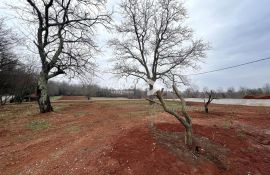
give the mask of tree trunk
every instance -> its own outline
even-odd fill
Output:
[[[154,100],[155,95],[149,95],[149,99]],[[149,91],[153,90],[153,85],[150,85],[149,83]],[[149,104],[151,105],[155,104],[153,102],[149,101]]]
[[[189,146],[192,146],[192,127],[190,126],[188,127],[186,127],[185,138],[185,144]]]
[[[38,101],[40,112],[43,113],[49,112],[53,111],[48,93],[48,83],[47,74],[43,72],[41,72],[39,76],[37,90]]]
[[[208,105],[205,105],[205,112],[208,113]]]

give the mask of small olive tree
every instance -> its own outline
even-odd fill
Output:
[[[163,89],[160,91],[159,89],[155,94],[155,95],[158,99],[161,102],[159,103],[150,99],[146,99],[149,101],[160,104],[163,107],[164,111],[170,114],[176,118],[185,128],[185,144],[191,147],[193,138],[192,133],[192,122],[191,117],[188,113],[186,109],[186,103],[184,99],[180,93],[175,85],[172,86],[174,92],[179,99],[180,99],[180,103],[179,104],[181,107],[181,112],[179,113],[175,111],[177,110],[170,109],[166,104],[166,103],[163,98]]]
[[[215,99],[215,95],[214,91],[210,90],[212,91],[208,92],[206,90],[205,94],[207,95],[207,100],[206,102],[204,98],[204,104],[205,112],[208,113],[209,111],[208,107],[213,100]]]

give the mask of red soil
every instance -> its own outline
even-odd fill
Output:
[[[202,111],[194,111],[190,112],[193,118],[194,145],[200,147],[201,151],[197,156],[183,146],[182,133],[184,129],[174,118],[164,113],[157,113],[155,117],[140,113],[133,116],[135,112],[147,111],[148,107],[139,103],[129,102],[111,102],[106,103],[102,102],[78,102],[73,104],[65,110],[48,114],[38,114],[34,116],[23,116],[13,119],[7,123],[1,123],[0,136],[0,175],[19,174],[88,174],[94,175],[113,174],[140,174],[144,175],[161,174],[206,174],[257,174],[268,175],[270,171],[270,124],[269,120],[270,108],[263,107],[230,106],[212,104],[209,109],[210,113],[206,114]],[[50,128],[34,131],[25,128],[26,123],[38,119],[47,120],[50,124]]]
[[[87,100],[87,97],[83,96],[63,96],[58,99],[59,100]]]
[[[226,162],[228,167],[227,171],[220,171],[225,174],[244,174],[248,172],[252,174],[267,174],[270,170],[270,154],[269,147],[263,147],[270,144],[269,139],[265,137],[262,139],[269,141],[265,145],[260,141],[256,137],[256,135],[250,135],[247,133],[242,133],[246,136],[239,136],[237,129],[231,128],[226,129],[214,127],[214,128],[197,125],[193,125],[193,130],[195,134],[209,138],[210,140],[223,147],[230,150],[227,155],[227,160]],[[163,123],[156,126],[160,129],[172,132],[179,131],[183,131],[183,128],[176,124],[163,124]],[[254,147],[252,146],[257,145]]]
[[[247,99],[270,99],[270,95],[257,95],[255,96],[251,95],[247,95],[242,98]]]
[[[160,175],[167,174],[169,175],[174,174],[219,174],[219,170],[212,164],[208,162],[201,163],[195,164],[191,163],[191,164],[175,155],[175,154],[161,145],[156,142],[158,141],[154,139],[148,128],[144,126],[145,127],[137,128],[131,131],[126,135],[117,140],[116,144],[114,146],[114,151],[108,155],[117,160],[118,160],[119,167],[110,173],[121,174],[123,175],[128,174],[162,174]]]

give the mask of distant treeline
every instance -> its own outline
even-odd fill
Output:
[[[270,95],[270,84],[268,83],[266,83],[263,87],[259,88],[249,88],[241,87],[238,89],[237,90],[233,87],[231,87],[226,90],[220,89],[216,90],[212,90],[216,98],[243,98],[247,96],[253,96]],[[182,91],[183,96],[187,98],[204,98],[206,95],[208,91],[208,94],[211,90],[207,89],[209,88],[204,88],[203,91],[199,91],[198,89],[191,88],[187,88],[183,93]]]
[[[15,102],[21,103],[24,99],[24,98],[28,96],[36,90],[37,75],[34,70],[30,67],[18,62],[17,60],[11,60],[14,62],[10,62],[7,66],[3,66],[0,70],[0,103],[1,105],[6,104],[7,100],[11,100]]]
[[[93,84],[94,85],[74,84],[69,84],[65,82],[59,82],[49,81],[49,96],[76,96],[99,97],[115,97],[138,98],[143,98],[147,97],[147,91],[140,89],[127,89],[119,90],[110,88],[106,88]],[[236,89],[232,87],[225,90],[220,89],[216,90],[212,90],[216,98],[242,98],[246,96],[269,95],[270,95],[270,84],[266,83],[262,88],[246,88],[242,87],[236,90]],[[181,94],[186,98],[203,98],[207,96],[206,93],[212,91],[205,87],[201,92],[197,89],[193,88],[188,88]],[[165,98],[176,98],[174,94],[169,91],[165,91]]]
[[[14,49],[18,40],[14,34],[4,25],[3,21],[0,17],[0,105],[4,104],[10,100],[17,102],[22,102],[25,96],[30,94],[35,91],[37,79],[37,74],[35,70],[33,65],[26,65],[19,61],[19,56],[15,54]]]
[[[141,98],[145,97],[146,93],[147,92],[140,89],[128,89],[118,90],[110,88],[105,88],[98,86],[100,85],[93,84],[89,85],[81,84],[69,84],[65,82],[57,82],[51,81],[48,83],[49,89],[49,95],[52,96],[86,96],[90,98],[93,97],[116,97],[137,98]]]

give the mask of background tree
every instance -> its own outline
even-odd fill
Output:
[[[27,4],[25,8],[19,8],[24,12],[23,19],[27,22],[34,25],[36,34],[34,43],[38,51],[41,63],[41,70],[38,79],[38,85],[37,89],[39,109],[41,113],[53,111],[48,94],[48,80],[60,74],[64,74],[68,73],[71,76],[80,75],[87,71],[93,71],[94,64],[92,59],[98,50],[93,38],[95,32],[95,28],[99,24],[106,26],[111,20],[110,15],[107,14],[104,9],[104,5],[105,1],[101,0],[94,0],[90,1],[86,0],[27,0]]]
[[[34,67],[33,66],[20,63],[17,67],[18,68],[14,71],[12,81],[13,82],[11,90],[13,95],[14,95],[13,100],[14,102],[21,103],[24,101],[26,96],[31,96],[33,93],[35,96],[37,80],[38,75]]]
[[[6,101],[12,93],[11,90],[13,89],[14,79],[14,75],[16,68],[17,70],[18,61],[16,56],[13,52],[13,48],[15,47],[18,40],[13,32],[5,26],[3,18],[0,18],[0,103],[1,105],[6,103]]]
[[[88,100],[92,99],[90,98],[96,96],[96,95],[99,88],[97,85],[93,84],[85,84],[84,87],[84,94],[87,98]]]
[[[268,94],[269,96],[270,92],[270,84],[268,83],[267,83],[263,86],[262,90],[263,88],[263,93],[266,94]]]
[[[204,97],[204,104],[205,112],[208,113],[209,111],[208,107],[210,104],[215,98],[215,92],[211,90],[209,93],[209,91],[205,91],[205,95],[207,96],[207,100],[206,102]]]
[[[233,87],[229,87],[227,90],[226,95],[227,93],[227,97],[232,98],[233,98],[233,97],[235,93],[235,88]]]
[[[195,40],[192,35],[193,31],[188,27],[183,24],[187,16],[186,10],[178,0],[123,0],[120,5],[120,13],[123,19],[119,25],[116,25],[116,29],[118,33],[116,37],[110,41],[110,45],[113,46],[115,56],[114,58],[115,64],[114,68],[119,75],[127,77],[132,76],[143,80],[147,82],[150,80],[154,82],[159,79],[168,84],[168,83],[172,82],[173,76],[175,77],[175,82],[180,84],[183,80],[183,76],[181,76],[181,71],[185,68],[190,67],[195,68],[198,60],[205,56],[205,52],[208,47],[202,40]],[[150,84],[149,84],[150,91],[154,87]]]

